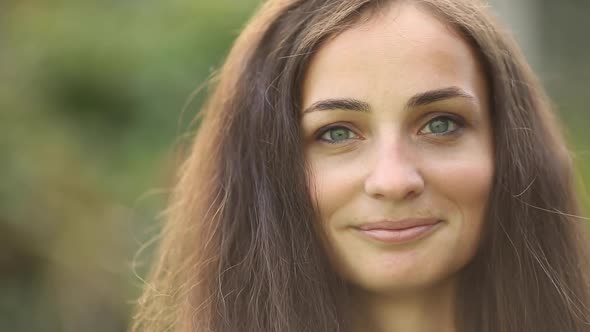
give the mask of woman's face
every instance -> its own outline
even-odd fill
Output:
[[[493,175],[493,148],[486,81],[474,52],[463,39],[426,12],[411,5],[397,5],[379,14],[368,22],[348,30],[325,43],[313,57],[303,84],[302,117],[306,158],[311,168],[310,186],[312,197],[317,204],[332,259],[339,273],[352,284],[371,291],[405,291],[422,288],[450,278],[473,257],[478,243]]]

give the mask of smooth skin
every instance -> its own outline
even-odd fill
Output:
[[[426,11],[412,4],[405,3],[391,6],[368,21],[346,31],[325,43],[313,57],[304,79],[301,115],[306,158],[310,168],[310,193],[318,208],[335,269],[350,283],[355,308],[351,308],[358,331],[409,332],[455,331],[454,311],[457,274],[473,257],[480,239],[484,216],[493,177],[493,145],[488,90],[484,73],[475,53],[459,35]],[[397,220],[416,217],[434,217],[442,221],[432,233],[404,244],[383,243],[360,233],[355,226],[384,219]]]

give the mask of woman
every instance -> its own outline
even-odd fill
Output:
[[[267,2],[238,39],[218,77],[215,88],[202,113],[202,122],[192,151],[182,170],[170,207],[159,254],[135,318],[135,331],[482,331],[590,331],[590,299],[586,242],[583,221],[573,187],[571,160],[542,89],[515,45],[487,13],[484,4],[472,0],[280,0]]]

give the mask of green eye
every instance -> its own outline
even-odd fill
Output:
[[[421,131],[422,134],[443,135],[448,135],[458,130],[460,126],[458,125],[457,121],[446,116],[442,116],[432,119]]]
[[[330,144],[337,144],[352,138],[357,138],[356,134],[346,127],[339,126],[337,127],[333,127],[327,129],[321,133],[319,139],[320,139]]]

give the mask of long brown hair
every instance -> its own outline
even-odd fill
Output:
[[[169,207],[157,258],[138,305],[132,331],[262,331],[291,332],[314,331],[349,331],[345,311],[346,285],[334,272],[323,248],[315,210],[308,193],[306,165],[303,156],[299,121],[301,84],[311,56],[323,42],[372,15],[392,1],[366,0],[277,0],[266,2],[239,37],[220,72],[212,82],[212,92],[200,115],[202,121],[189,156],[182,166]],[[575,193],[572,162],[547,98],[517,46],[488,13],[483,3],[471,0],[412,0],[461,34],[477,52],[487,75],[490,88],[495,154],[495,176],[484,227],[484,234],[475,258],[461,271],[457,320],[458,331],[499,332],[590,331],[590,302],[588,258],[584,223]]]

